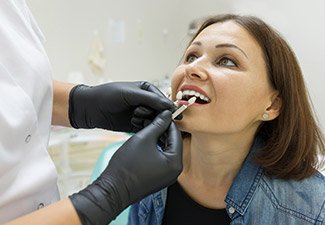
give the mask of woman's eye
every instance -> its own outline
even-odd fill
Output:
[[[187,63],[191,63],[197,59],[197,56],[196,56],[192,54],[191,54],[186,57],[186,61]]]
[[[224,57],[223,58],[219,60],[218,64],[222,66],[232,67],[236,67],[237,66],[235,62],[232,60],[228,58]]]

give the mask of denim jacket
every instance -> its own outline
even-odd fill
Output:
[[[227,194],[225,201],[228,214],[232,221],[230,225],[325,225],[325,179],[323,175],[318,172],[313,176],[300,181],[275,179],[265,176],[263,169],[255,164],[252,160],[251,153],[255,151],[260,145],[259,141],[255,141],[253,146],[241,169],[235,179]],[[139,202],[131,206],[129,213],[128,225],[160,225],[162,222],[167,195],[167,188],[166,188],[143,199]]]

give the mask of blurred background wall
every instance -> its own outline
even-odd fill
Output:
[[[147,80],[160,85],[171,75],[180,58],[189,38],[187,32],[191,21],[199,17],[223,13],[235,13],[257,15],[281,32],[295,51],[300,62],[311,97],[323,128],[325,127],[325,90],[324,86],[325,82],[324,68],[325,62],[325,28],[323,24],[325,17],[323,11],[325,7],[325,2],[321,0],[312,0],[308,1],[298,0],[223,0],[132,0],[122,0],[118,1],[108,0],[27,0],[32,11],[46,38],[45,46],[52,62],[54,78],[62,81],[81,82],[92,84],[108,81],[125,80]],[[103,69],[100,73],[96,74],[90,69],[88,61],[96,33],[103,46],[102,56],[105,61]]]

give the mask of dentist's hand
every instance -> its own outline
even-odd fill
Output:
[[[128,132],[135,132],[141,129],[158,114],[162,111],[167,109],[173,112],[176,108],[172,102],[153,85],[147,82],[113,82],[96,86],[76,85],[71,91],[69,97],[69,118],[71,125],[75,128],[99,128],[117,131]]]
[[[171,119],[171,112],[167,110],[161,113],[154,119],[152,123],[134,135],[122,146],[118,149],[111,159],[108,166],[96,181],[77,194],[70,196],[72,202],[78,213],[83,225],[90,224],[106,225],[112,220],[129,205],[152,193],[157,191],[175,182],[182,169],[182,139],[180,133]],[[163,145],[157,149],[158,140]]]

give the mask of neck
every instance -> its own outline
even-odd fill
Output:
[[[191,180],[196,183],[199,183],[207,187],[213,188],[222,186],[229,188],[240,169],[249,151],[253,141],[254,135],[246,137],[240,137],[237,135],[220,135],[200,134],[196,133],[191,135],[191,137],[184,139],[184,152],[183,156],[184,168],[179,180],[181,183],[185,180]]]

